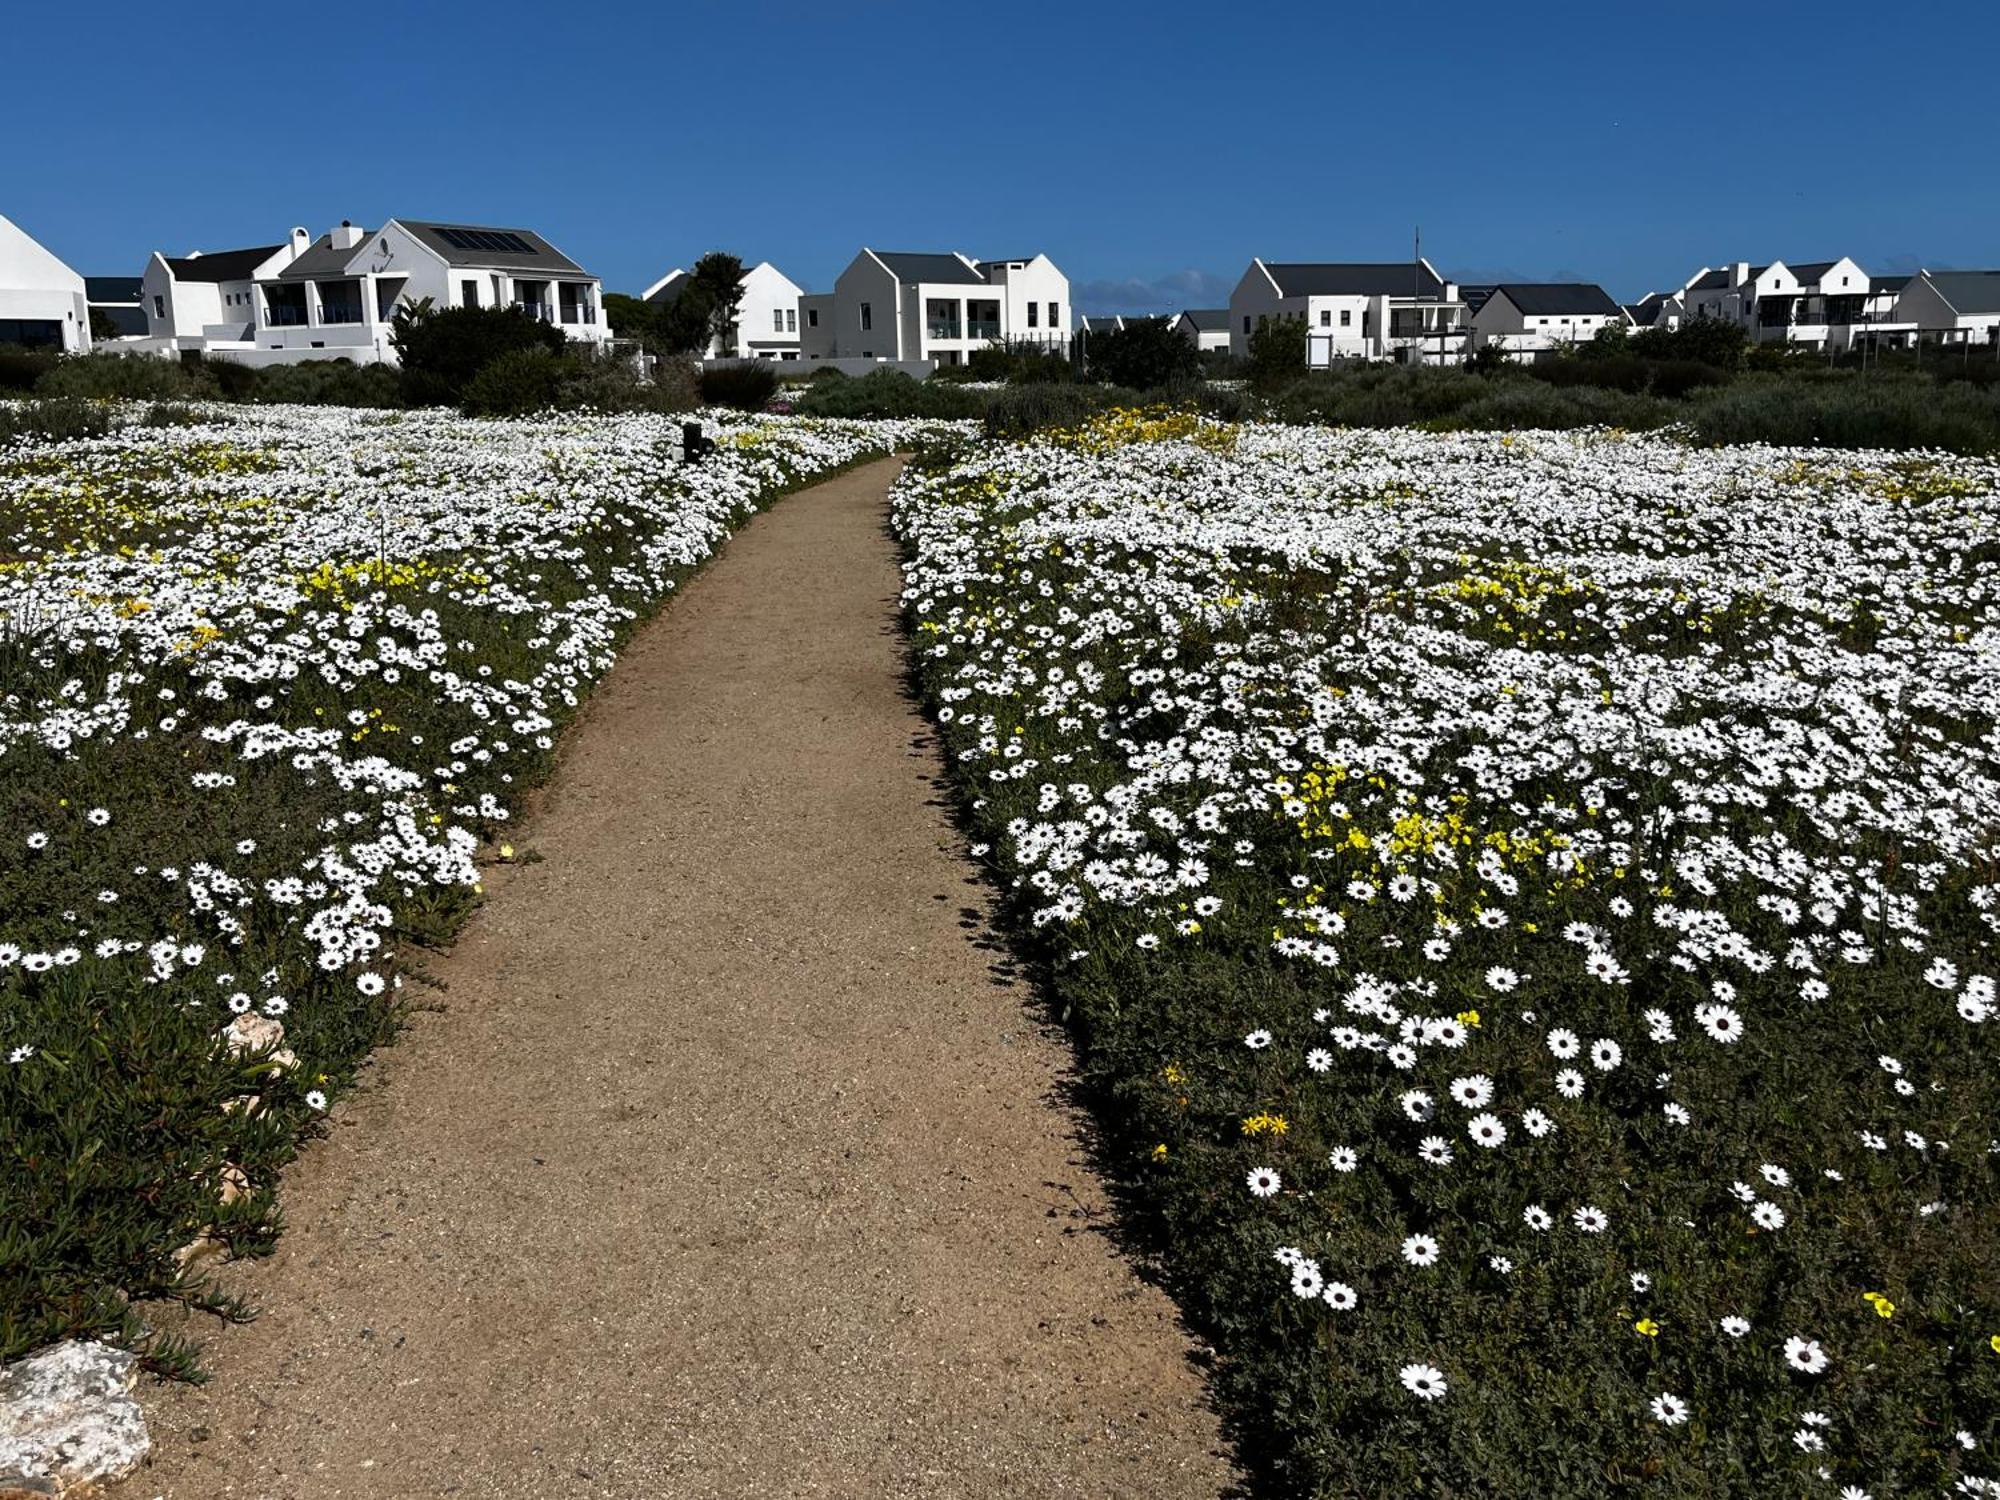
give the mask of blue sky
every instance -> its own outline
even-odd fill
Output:
[[[374,224],[391,215],[534,227],[622,291],[715,247],[774,262],[810,289],[825,289],[860,245],[1001,256],[1047,250],[1069,275],[1081,311],[1138,311],[1220,303],[1250,259],[1404,259],[1419,224],[1426,256],[1458,279],[1589,279],[1627,300],[1712,262],[1854,256],[1872,270],[2000,265],[1999,6],[1988,0],[1712,10],[1611,0],[1588,4],[1127,4],[615,3],[274,7],[244,13],[22,0],[3,23],[12,63],[0,99],[0,210],[84,273],[138,273],[148,254],[276,241],[291,225]]]

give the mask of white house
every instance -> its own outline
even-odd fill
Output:
[[[601,311],[601,282],[532,231],[391,218],[378,230],[366,230],[345,222],[256,283],[254,345],[245,363],[285,363],[317,358],[347,358],[357,363],[396,362],[390,326],[397,307],[426,300],[438,310],[465,307],[510,307],[557,328],[572,341],[601,348],[611,339]]]
[[[154,252],[141,278],[141,304],[147,323],[147,349],[168,355],[187,350],[210,352],[255,349],[258,278],[274,275],[304,251],[310,240],[304,228],[294,228],[285,242],[213,252],[194,251],[177,258]]]
[[[864,247],[836,281],[833,293],[800,297],[802,349],[807,358],[856,358],[882,360],[930,360],[949,365],[962,364],[973,350],[992,343],[1035,341],[1067,347],[1070,306],[1068,280],[1044,254],[979,262],[960,254],[875,251]]]
[[[710,358],[723,357],[798,360],[801,352],[800,305],[804,290],[767,261],[746,269],[741,281],[742,296],[731,337],[714,339],[705,353]],[[645,301],[659,303],[675,302],[689,280],[689,273],[677,268],[648,287],[642,296]]]
[[[1231,352],[1247,356],[1250,337],[1260,322],[1275,318],[1296,320],[1306,327],[1309,365],[1323,366],[1342,359],[1390,359],[1420,363],[1457,363],[1465,352],[1468,329],[1467,309],[1456,285],[1442,278],[1427,260],[1397,263],[1270,263],[1254,258],[1232,293],[1229,308]]]
[[[1948,344],[1993,345],[2000,337],[2000,270],[1946,271],[1925,270],[1908,280],[1896,302],[1895,317],[1898,323],[1912,324],[1924,340]]]
[[[70,353],[86,352],[92,346],[85,279],[5,217],[0,215],[0,344],[19,344],[57,348]]]
[[[1171,321],[1175,331],[1190,340],[1203,352],[1227,352],[1230,347],[1230,317],[1228,308],[1184,309]]]
[[[1821,348],[1843,349],[1851,345],[1856,327],[1865,325],[1872,306],[1870,275],[1848,256],[1831,261],[1787,263],[1778,260],[1763,266],[1740,262],[1704,269],[1688,282],[1681,293],[1689,318],[1718,318],[1741,326],[1753,341],[1799,343]]]
[[[1592,340],[1603,328],[1625,326],[1625,312],[1599,285],[1586,283],[1503,283],[1495,285],[1470,320],[1473,348],[1496,346],[1508,353],[1532,356]]]
[[[1628,324],[1635,329],[1657,328],[1666,331],[1678,330],[1685,315],[1685,308],[1680,296],[1674,293],[1649,292],[1636,303],[1625,305]]]

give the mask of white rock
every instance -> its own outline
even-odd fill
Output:
[[[61,1492],[131,1474],[145,1456],[150,1442],[141,1408],[131,1392],[138,1376],[133,1354],[96,1341],[70,1340],[0,1370],[0,1475],[14,1472],[31,1479],[53,1479]]]

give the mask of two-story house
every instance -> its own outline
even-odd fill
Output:
[[[7,218],[0,216],[0,344],[19,344],[58,349],[72,353],[87,352],[92,344],[85,279]]]
[[[1954,345],[1993,345],[2000,341],[2000,270],[1945,271],[1928,269],[1910,278],[1897,300],[1894,317],[1898,323],[1911,326],[1923,341]]]
[[[744,271],[735,322],[727,333],[712,339],[702,354],[707,358],[766,359],[789,361],[801,358],[800,305],[804,290],[769,262],[761,262]],[[674,303],[690,281],[690,272],[677,268],[653,283],[642,295],[642,300],[654,303]]]
[[[1847,349],[1856,330],[1867,323],[1872,309],[1870,275],[1849,257],[1829,261],[1788,263],[1777,261],[1762,265],[1738,262],[1701,270],[1683,288],[1681,297],[1688,318],[1712,318],[1737,324],[1753,341],[1799,343],[1818,348]]]
[[[267,363],[316,358],[348,358],[357,363],[396,362],[390,336],[397,307],[427,301],[435,308],[510,307],[555,327],[574,342],[600,347],[610,342],[610,330],[601,313],[601,282],[532,231],[390,218],[380,229],[367,230],[343,221],[275,272],[258,277],[253,362]]]
[[[1250,338],[1261,321],[1287,318],[1305,325],[1309,365],[1322,367],[1343,359],[1395,360],[1416,363],[1457,363],[1464,357],[1469,331],[1468,311],[1456,284],[1444,279],[1426,259],[1397,263],[1269,263],[1257,257],[1232,292],[1229,309],[1231,353],[1248,355]]]
[[[304,228],[294,228],[283,242],[218,251],[193,251],[175,258],[154,251],[141,278],[140,300],[145,319],[148,350],[170,355],[187,350],[214,354],[256,349],[258,279],[274,275],[304,252],[311,240]]]
[[[802,351],[808,359],[930,360],[943,365],[961,365],[972,351],[989,344],[1032,341],[1067,347],[1071,309],[1068,280],[1044,254],[979,262],[959,253],[891,252],[864,248],[840,275],[832,293],[800,297]]]
[[[1534,356],[1592,340],[1603,328],[1626,326],[1624,310],[1599,285],[1586,283],[1502,283],[1494,285],[1470,320],[1473,348],[1496,346],[1511,355]]]

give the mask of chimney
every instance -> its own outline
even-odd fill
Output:
[[[1732,267],[1732,286],[1740,286],[1750,279],[1750,267],[1748,262],[1736,262]]]
[[[339,226],[330,232],[330,246],[336,250],[350,250],[356,247],[364,237],[365,231],[352,225],[351,221],[343,220]]]
[[[311,242],[311,237],[305,228],[296,226],[291,229],[289,236],[291,254],[294,259],[308,248]]]

